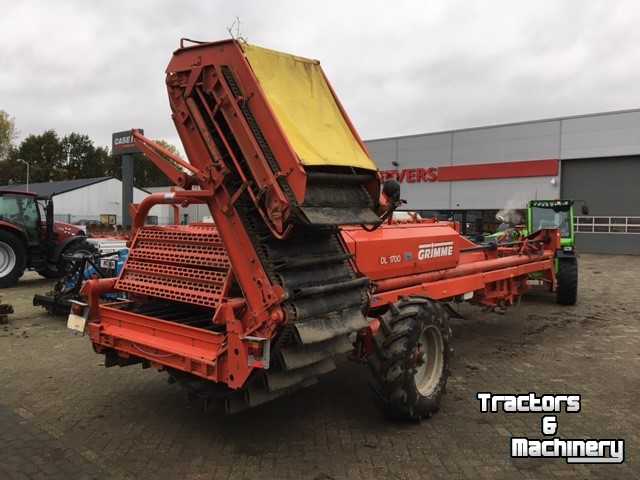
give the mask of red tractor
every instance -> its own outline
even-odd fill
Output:
[[[88,303],[74,305],[68,324],[71,329],[88,332],[95,351],[105,355],[105,367],[137,364],[162,370],[208,404],[218,403],[228,412],[237,412],[315,383],[319,377],[335,368],[334,356],[349,352],[352,359],[370,364],[379,403],[390,417],[409,419],[427,418],[438,409],[448,376],[450,330],[447,318],[457,302],[469,301],[486,308],[505,309],[527,291],[529,274],[536,271],[551,291],[557,288],[554,261],[561,244],[558,229],[541,230],[508,245],[479,246],[464,238],[455,223],[416,219],[402,223],[393,221],[393,210],[401,204],[399,185],[392,181],[381,184],[379,172],[317,62],[231,40],[180,46],[169,63],[166,80],[173,119],[189,159],[188,163],[133,130],[133,141],[182,191],[152,194],[132,207],[133,227],[128,260],[117,278],[88,280],[83,290]],[[207,204],[215,224],[144,226],[146,215],[155,204],[187,205],[196,203]],[[107,292],[121,299],[109,302],[100,299]]]
[[[92,252],[96,249],[87,242],[84,231],[72,225],[54,221],[52,200],[29,192],[0,190],[0,288],[7,288],[16,284],[26,269],[35,270],[46,278],[57,278],[64,273],[66,255],[80,251]]]

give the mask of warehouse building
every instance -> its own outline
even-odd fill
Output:
[[[118,178],[108,176],[95,178],[35,183],[29,184],[28,190],[41,196],[54,198],[55,220],[70,223],[90,224],[98,222],[122,225],[122,183]],[[141,188],[134,188],[133,196],[135,204],[141,202],[149,193]],[[12,184],[0,188],[18,191],[27,191],[27,185]],[[156,212],[150,211],[150,223],[159,223],[160,221]]]
[[[577,230],[576,243],[579,250],[585,252],[640,254],[640,109],[635,109],[423,134],[370,140],[365,142],[384,177],[397,179],[402,184],[402,197],[407,200],[407,208],[459,220],[471,235],[476,228],[490,228],[497,212],[504,209],[524,210],[529,199],[576,199]],[[582,207],[586,202],[588,214]]]
[[[185,207],[180,205],[178,212],[178,223],[185,224],[212,221],[211,214],[207,205],[203,204],[192,204]],[[149,212],[158,217],[160,224],[169,224],[174,222],[174,211],[172,205],[157,205]],[[181,188],[173,186],[166,186],[162,187],[148,187],[145,189],[151,193],[158,193],[169,192],[173,190],[182,190]],[[198,189],[197,185],[194,189]]]

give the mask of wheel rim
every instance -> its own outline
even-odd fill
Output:
[[[425,328],[420,336],[418,348],[416,356],[416,370],[414,377],[416,387],[421,395],[427,396],[434,392],[440,381],[443,372],[444,362],[443,352],[444,350],[444,344],[441,332],[436,326],[429,326]]]
[[[13,270],[16,264],[16,255],[12,247],[6,243],[0,241],[0,279],[10,274]]]

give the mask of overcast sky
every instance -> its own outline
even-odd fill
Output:
[[[212,41],[228,37],[227,28],[238,15],[241,20],[241,34],[252,43],[321,60],[324,69],[355,124],[365,139],[609,110],[640,107],[640,1],[452,1],[250,1],[28,1],[0,0],[0,108],[14,115],[21,137],[53,128],[62,134],[74,131],[88,134],[100,145],[109,145],[111,132],[141,126],[148,136],[179,143],[170,116],[164,81],[164,69],[181,36]]]

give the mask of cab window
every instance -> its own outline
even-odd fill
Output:
[[[38,238],[39,222],[39,213],[35,199],[28,197],[5,195],[0,197],[0,219],[4,220],[22,227],[30,240],[35,240]]]
[[[560,230],[561,236],[566,238],[570,236],[570,212],[567,210],[554,211],[553,209],[548,208],[532,207],[532,230],[535,231],[545,228],[557,228]]]

